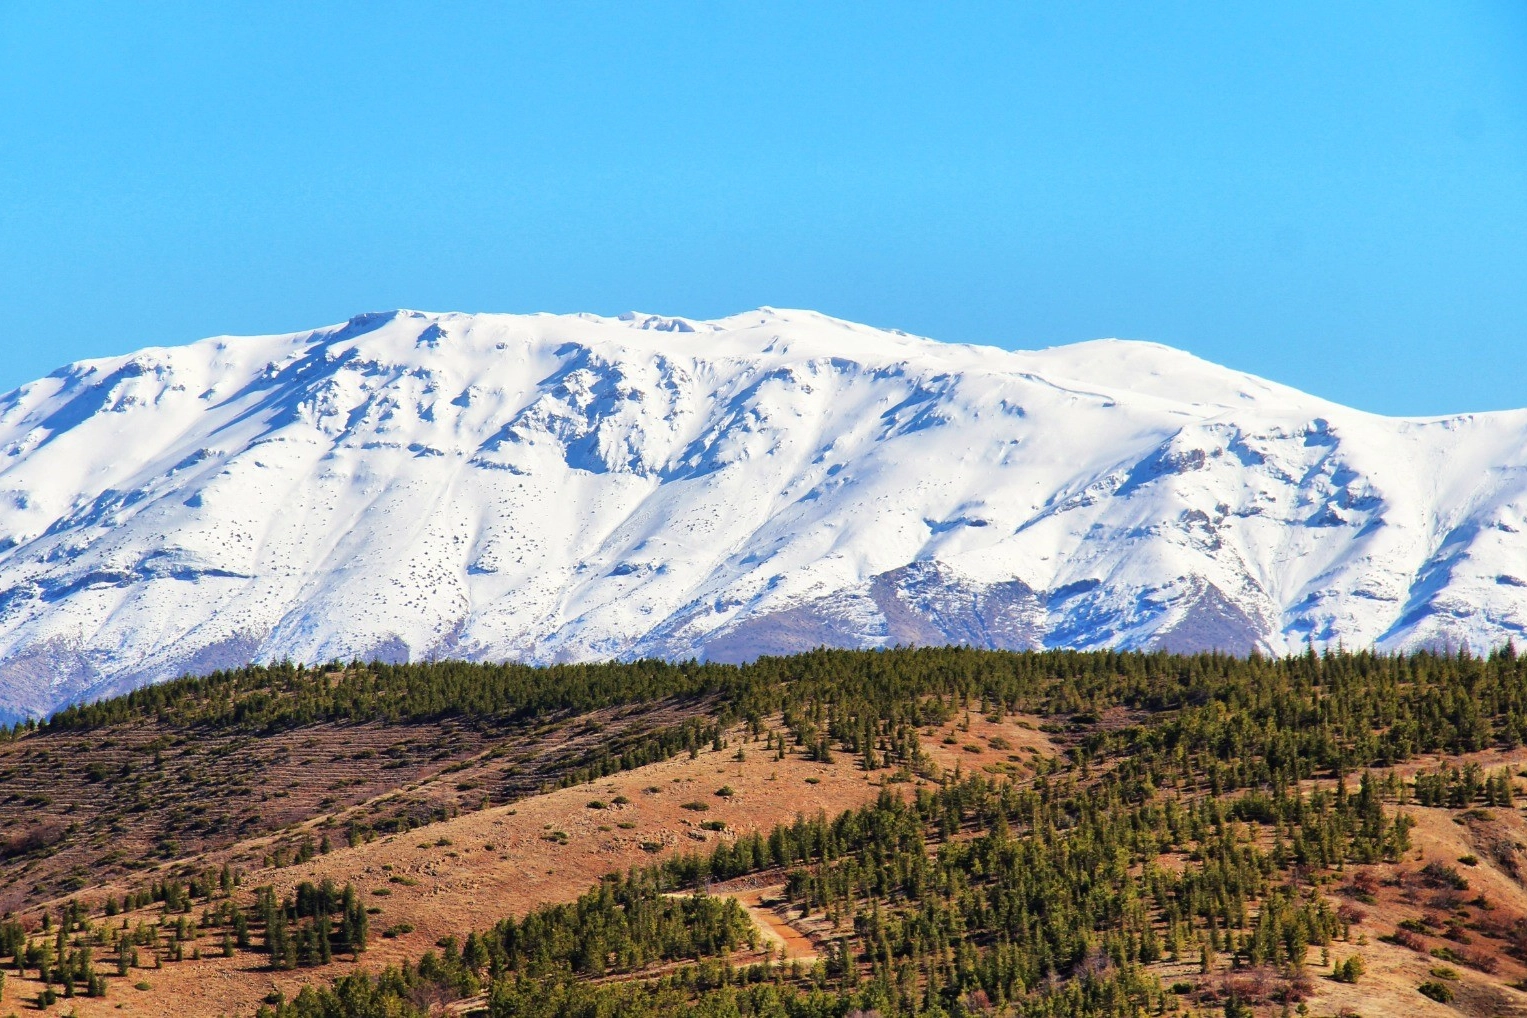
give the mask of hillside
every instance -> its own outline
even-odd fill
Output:
[[[72,365],[0,398],[0,712],[31,717],[140,683],[260,661],[578,660],[656,658],[731,661],[826,646],[1125,647],[1299,653],[1306,647],[1495,648],[1527,626],[1527,412],[1406,420],[1369,416],[1154,344],[1102,341],[1030,353],[950,345],[801,312],[764,309],[711,322],[653,316],[374,314],[308,333],[205,341]]]
[[[50,852],[0,861],[15,908],[0,924],[5,1003],[18,1011],[52,988],[48,1014],[252,1014],[263,1005],[284,1018],[487,1013],[493,1018],[545,1014],[946,1015],[1101,1016],[1159,1014],[1527,1014],[1527,785],[1527,665],[1510,654],[1249,658],[1094,653],[1018,654],[932,649],[817,653],[738,668],[645,663],[541,671],[440,664],[333,673],[253,669],[153,688],[21,731],[2,751],[13,764],[68,755],[77,766],[49,772],[47,785],[73,802],[132,732],[180,733],[161,763],[183,784],[201,765],[175,751],[232,742],[247,760],[309,754],[265,779],[254,766],[243,803],[288,785],[305,803],[257,820],[264,830],[209,829],[186,855],[90,873],[66,896],[15,889],[49,864]],[[338,760],[332,750],[433,727],[458,746],[430,761],[404,756],[345,801],[315,801],[293,774],[350,772],[365,749]],[[438,805],[400,826],[381,823],[409,803]],[[682,732],[644,757],[630,738]],[[14,795],[1,818],[11,831],[29,814]],[[598,701],[622,684],[637,691],[617,705]],[[81,812],[84,830],[124,823]],[[422,703],[412,716],[398,708],[402,688]]]

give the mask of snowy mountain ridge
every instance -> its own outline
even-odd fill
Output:
[[[946,344],[797,311],[762,309],[710,322],[660,316],[372,314],[308,333],[213,340],[76,363],[0,397],[0,715],[27,715],[175,675],[260,660],[475,658],[549,661],[654,655],[734,660],[813,647],[955,642],[997,647],[1157,647],[1286,653],[1317,647],[1494,647],[1527,627],[1527,411],[1402,420],[1365,414],[1153,344],[1103,340],[1029,353]]]

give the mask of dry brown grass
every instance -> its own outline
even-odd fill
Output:
[[[418,956],[439,938],[489,926],[499,918],[551,902],[570,900],[608,873],[818,811],[831,814],[872,800],[893,772],[866,773],[855,758],[839,753],[831,764],[812,763],[795,751],[779,762],[758,742],[745,743],[745,760],[734,760],[736,746],[685,756],[583,785],[531,795],[513,803],[468,810],[452,818],[283,868],[257,866],[275,845],[338,828],[350,817],[384,816],[403,800],[472,806],[478,790],[513,777],[555,772],[528,753],[490,757],[486,741],[398,788],[299,820],[284,832],[246,840],[133,878],[236,858],[254,865],[244,889],[268,882],[284,893],[303,880],[353,881],[379,913],[373,916],[372,947],[360,960],[368,970]],[[1367,971],[1356,985],[1335,982],[1313,949],[1306,970],[1309,1014],[1527,1016],[1527,996],[1509,986],[1527,975],[1509,931],[1527,922],[1527,822],[1518,810],[1463,811],[1411,807],[1413,849],[1403,863],[1351,868],[1325,891],[1354,921],[1350,939],[1329,951],[1333,962],[1360,954]],[[230,959],[210,956],[110,980],[110,997],[59,1002],[50,1013],[214,1016],[249,1013],[274,989],[290,993],[354,967],[348,957],[322,969],[272,973],[253,952]],[[1023,778],[1032,773],[1035,760],[1064,750],[1033,718],[988,719],[974,715],[923,733],[923,745],[938,769]],[[822,915],[804,921],[776,906],[779,877],[766,874],[710,889],[737,897],[758,924],[765,946],[786,958],[810,963],[836,932]],[[1253,981],[1282,986],[1281,974],[1233,972],[1223,960],[1218,970],[1203,978],[1194,959],[1152,966],[1165,985],[1186,980],[1209,992]],[[541,729],[533,752],[564,762],[606,732],[613,717]],[[1469,891],[1452,899],[1425,885],[1418,873],[1431,860],[1454,866],[1469,879]],[[1442,1006],[1420,995],[1416,988],[1444,963],[1456,972],[1454,1004]],[[8,973],[2,1006],[21,1010],[40,986]],[[1407,937],[1418,949],[1380,939],[1403,921],[1423,918],[1431,924],[1426,933]],[[1494,973],[1441,961],[1428,952],[1444,947],[1490,963]],[[1527,765],[1527,752],[1477,754],[1487,768]],[[1371,900],[1360,903],[1342,889],[1359,882]],[[1467,945],[1445,936],[1448,918],[1467,940]],[[413,931],[385,939],[382,931],[399,923]],[[702,822],[725,821],[726,832],[705,831]],[[682,808],[697,800],[711,807],[703,813]],[[1159,863],[1176,867],[1185,860],[1171,855]],[[140,978],[153,986],[146,992],[131,988]],[[1282,1005],[1267,1003],[1260,1010],[1277,1014]],[[1478,858],[1474,867],[1458,863],[1464,855]],[[714,794],[725,785],[735,792],[728,798]]]
[[[791,819],[797,814],[834,813],[872,800],[892,771],[865,772],[854,758],[838,753],[832,764],[812,763],[796,752],[777,762],[760,741],[746,743],[744,761],[734,760],[735,747],[685,756],[600,780],[478,810],[289,867],[251,871],[244,889],[268,882],[284,893],[305,879],[356,883],[374,907],[371,948],[360,961],[368,970],[418,956],[441,937],[487,927],[503,916],[578,896],[604,874]],[[1367,971],[1355,986],[1333,981],[1314,948],[1307,964],[1309,1014],[1452,1016],[1527,1016],[1527,996],[1509,986],[1527,973],[1502,931],[1527,918],[1527,887],[1512,866],[1527,844],[1527,822],[1519,810],[1492,809],[1487,816],[1411,806],[1413,850],[1403,863],[1351,868],[1324,891],[1356,918],[1349,941],[1332,946],[1332,961],[1360,954]],[[210,957],[112,979],[107,999],[60,1001],[49,1013],[213,1016],[251,1013],[265,994],[325,980],[354,967],[347,957],[321,970],[270,972],[252,952],[230,959]],[[1032,772],[1032,761],[1064,749],[1030,718],[1008,718],[996,723],[976,715],[923,734],[923,745],[940,768],[1021,777]],[[822,915],[803,921],[772,905],[779,891],[768,874],[711,889],[738,897],[759,925],[765,945],[808,963],[836,933]],[[1454,866],[1470,880],[1463,902],[1448,902],[1470,942],[1464,946],[1443,936],[1435,889],[1423,886],[1416,874],[1433,859]],[[1227,962],[1205,979],[1194,958],[1151,966],[1165,985],[1184,980],[1209,989],[1256,975],[1229,971]],[[1431,1002],[1415,989],[1444,963],[1457,972],[1452,1006]],[[1421,951],[1379,939],[1403,921],[1425,916],[1437,925],[1419,940]],[[267,835],[207,854],[193,864],[235,857],[258,861],[278,839]],[[1493,974],[1441,961],[1427,952],[1444,946],[1494,958]],[[22,1011],[40,987],[8,972],[2,1007]],[[419,780],[408,794],[429,795],[431,783],[455,789],[472,767]],[[333,822],[346,810],[311,818],[278,838],[288,840]],[[1358,902],[1341,890],[1356,878],[1373,893],[1371,902]],[[403,922],[414,931],[384,940],[382,930]],[[1487,753],[1481,760],[1494,768],[1513,759]],[[727,832],[704,831],[706,820],[724,820]],[[692,800],[711,806],[702,813],[682,808]],[[379,804],[368,800],[349,809],[376,811]],[[727,799],[714,794],[725,784],[736,793]],[[1466,854],[1478,857],[1475,867],[1457,863]],[[141,978],[153,986],[146,992],[131,988]],[[1282,1005],[1264,1004],[1261,1012],[1278,1014]],[[1490,908],[1469,904],[1483,893]],[[1176,856],[1162,858],[1162,865],[1181,865]],[[597,799],[609,808],[588,808]]]
[[[820,812],[832,815],[874,800],[892,771],[865,772],[858,759],[839,752],[830,764],[812,763],[796,750],[777,761],[760,740],[743,744],[745,760],[735,760],[736,746],[677,758],[591,782],[481,809],[351,848],[342,846],[300,865],[252,869],[243,888],[269,883],[283,894],[301,882],[326,878],[355,884],[373,907],[371,945],[360,964],[371,971],[424,953],[441,937],[489,927],[500,918],[548,903],[574,899],[605,874],[649,862],[666,854],[703,849],[717,840]],[[210,956],[192,962],[187,944],[187,960],[112,980],[107,998],[61,1001],[48,1013],[174,1015],[193,1017],[251,1013],[266,994],[278,989],[292,995],[304,983],[322,981],[355,967],[347,957],[323,969],[276,972],[263,969],[261,956],[242,951],[232,959]],[[1044,754],[1055,749],[1031,719],[1008,718],[997,724],[975,717],[967,733],[953,725],[924,737],[925,746],[943,767],[1030,769],[1031,745]],[[378,809],[370,800],[334,814],[312,818],[279,835],[256,838],[159,869],[159,873],[233,860],[259,861],[275,843],[317,833],[353,812]],[[817,950],[802,924],[793,925],[745,890],[738,892],[764,931],[785,941],[786,957],[813,958]],[[32,1001],[41,985],[7,974],[3,1004],[13,1008]],[[408,794],[426,794],[432,782],[451,787],[471,775],[470,768],[420,781]],[[397,924],[411,924],[413,931],[384,940],[382,931]],[[728,824],[725,832],[706,831],[700,824],[717,819]],[[125,918],[150,920],[160,913],[156,906]],[[1008,739],[1011,749],[992,749],[990,738]],[[683,808],[696,800],[710,806],[703,813]],[[218,941],[207,937],[200,945],[211,956]],[[959,737],[953,748],[939,742],[948,732]],[[153,986],[148,992],[131,988],[141,978]],[[595,799],[608,805],[603,809],[588,808]],[[729,785],[731,797],[714,794]],[[39,911],[26,913],[35,925]]]
[[[118,893],[164,875],[166,865],[243,843],[244,851],[219,855],[256,867],[276,848],[294,849],[306,834],[343,842],[346,826],[385,827],[406,817],[413,825],[489,802],[504,802],[538,790],[592,750],[684,720],[704,705],[669,702],[525,724],[479,725],[450,720],[426,724],[319,724],[265,736],[171,728],[148,723],[115,726],[86,733],[46,733],[0,747],[0,910],[14,910],[108,884]],[[317,818],[328,822],[322,830],[308,823]]]

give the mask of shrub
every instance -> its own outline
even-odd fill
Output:
[[[1333,978],[1338,982],[1354,984],[1358,981],[1363,972],[1363,964],[1359,956],[1355,955],[1335,966],[1333,970]]]
[[[1464,877],[1454,868],[1440,862],[1434,861],[1427,864],[1421,871],[1422,878],[1432,887],[1448,887],[1460,891],[1468,889],[1469,885],[1468,880]]]
[[[1499,960],[1495,955],[1475,951],[1461,950],[1456,952],[1461,963],[1478,971],[1490,974],[1495,973],[1499,966]]]
[[[691,811],[699,812],[708,811],[710,807],[705,803],[697,801],[693,801],[682,804],[681,808]]]
[[[1367,904],[1374,904],[1376,900],[1375,896],[1379,886],[1377,880],[1371,871],[1363,870],[1354,875],[1349,886],[1343,889],[1345,893]]]
[[[1447,984],[1434,981],[1426,981],[1418,986],[1418,991],[1425,996],[1440,1003],[1451,1003],[1454,998],[1453,990]]]
[[[1337,916],[1339,920],[1349,925],[1359,925],[1366,919],[1367,915],[1363,910],[1348,902],[1344,902],[1337,908]]]

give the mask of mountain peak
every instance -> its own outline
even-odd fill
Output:
[[[151,680],[258,660],[457,657],[554,661],[649,655],[733,660],[809,647],[951,642],[1000,647],[1160,647],[1281,653],[1319,646],[1495,646],[1527,627],[1527,413],[1402,422],[1359,413],[1154,343],[1107,339],[1034,351],[951,345],[798,310],[765,308],[712,320],[660,315],[502,315],[383,310],[309,333],[206,340],[74,365],[0,399],[0,713],[35,713]]]

